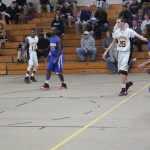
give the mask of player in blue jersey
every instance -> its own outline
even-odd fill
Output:
[[[49,82],[51,75],[51,73],[52,71],[56,73],[59,77],[61,81],[61,85],[60,90],[63,89],[67,89],[67,86],[65,82],[64,83],[64,78],[62,73],[63,65],[63,47],[60,39],[57,35],[57,29],[54,27],[52,27],[50,33],[50,51],[49,55],[47,59],[49,60],[48,64],[47,69],[46,79],[44,85],[39,88],[43,89],[47,89],[51,88],[49,86]]]
[[[148,40],[146,40],[148,43],[148,52],[150,57],[150,24],[147,24],[145,27],[143,34],[146,38]],[[141,70],[142,69],[147,65],[150,64],[150,60],[147,61],[143,63],[138,66]],[[148,68],[147,70],[147,74],[148,72],[150,75],[150,68]]]

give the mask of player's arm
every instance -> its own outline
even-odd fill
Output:
[[[115,37],[112,42],[106,50],[103,55],[104,60],[106,56],[109,51],[110,50],[111,50],[114,45],[115,45],[116,41]]]
[[[62,45],[60,39],[58,42],[58,54],[56,60],[52,63],[56,64],[57,63],[60,56],[62,52]]]
[[[147,38],[146,38],[142,36],[137,33],[135,33],[135,36],[141,40],[147,42],[148,42]]]
[[[147,61],[139,65],[138,64],[138,68],[143,69],[146,65],[150,64],[150,60]]]

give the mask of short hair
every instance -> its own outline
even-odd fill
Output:
[[[37,30],[34,28],[29,29],[35,31]]]
[[[12,4],[16,4],[17,2],[16,1],[12,1]]]
[[[121,17],[119,18],[118,19],[122,20],[120,21],[125,23],[125,19],[123,17]]]
[[[33,3],[31,2],[30,2],[27,4],[31,7],[33,7]]]
[[[138,22],[138,20],[136,19],[131,20],[134,21]]]

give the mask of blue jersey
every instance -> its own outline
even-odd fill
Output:
[[[60,41],[60,38],[57,36],[53,37],[51,37],[50,40],[50,55],[53,57],[57,57],[59,51],[58,46],[58,41]]]
[[[56,59],[58,55],[59,50],[58,47],[58,41],[60,41],[60,38],[57,36],[56,36],[53,38],[54,37],[50,38],[50,57],[51,55],[49,62],[48,61],[47,71],[51,72],[52,71],[58,73],[62,73],[63,67],[63,60],[64,62],[63,53],[62,55],[63,51],[63,49],[61,55],[59,56],[58,61],[56,64],[53,63]],[[61,48],[63,47],[61,43]]]
[[[148,43],[148,51],[150,57],[150,40]]]

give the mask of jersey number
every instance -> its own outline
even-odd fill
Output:
[[[32,51],[35,51],[36,50],[36,46],[32,46]]]
[[[120,41],[119,47],[125,47],[126,45],[126,41]]]

